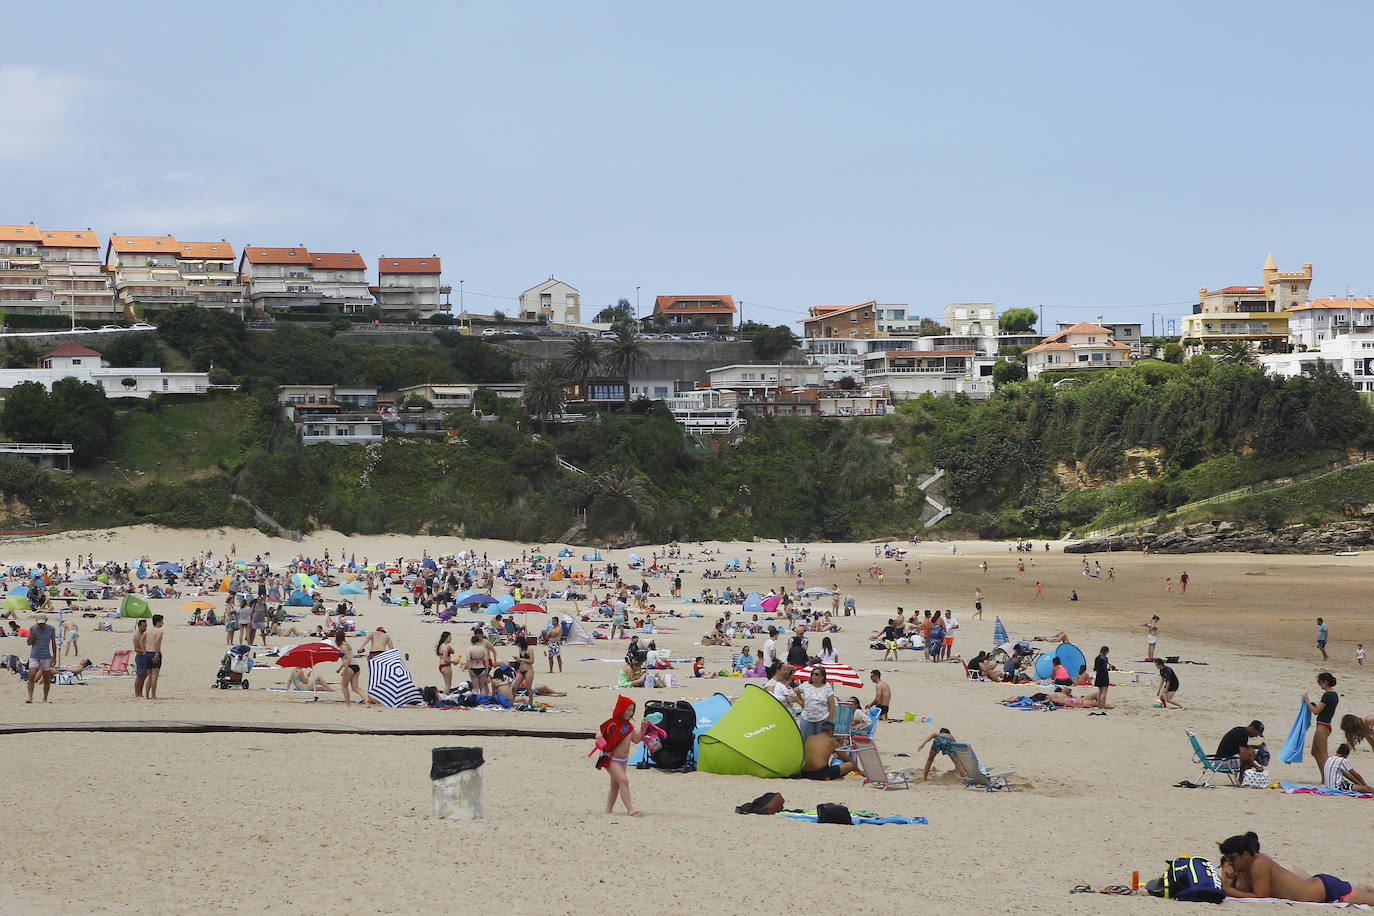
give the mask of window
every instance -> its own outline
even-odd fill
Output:
[[[1091,344],[1092,343],[1096,343],[1096,337],[1094,336],[1088,336],[1087,338],[1087,342]]]
[[[1077,358],[1078,362],[1089,362],[1089,354],[1078,354]]]
[[[169,380],[165,378],[161,379],[163,391],[169,389]]]
[[[72,358],[72,366],[78,366],[82,364],[81,358]]]

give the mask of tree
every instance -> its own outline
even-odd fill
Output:
[[[51,406],[49,393],[42,384],[34,382],[23,382],[11,389],[5,398],[3,414],[0,418],[0,428],[12,441],[49,441],[51,437]]]
[[[1003,332],[1012,333],[1020,333],[1033,332],[1038,321],[1038,316],[1035,310],[1028,308],[1011,308],[999,315],[999,327]]]
[[[538,366],[530,375],[525,383],[521,398],[521,403],[532,418],[538,418],[540,433],[545,432],[547,417],[561,415],[567,400],[567,392],[564,386],[565,374],[562,366],[555,361]]]
[[[1220,363],[1230,365],[1254,365],[1256,361],[1253,344],[1247,340],[1236,340],[1225,343],[1217,353],[1216,360]]]
[[[29,341],[19,338],[10,341],[5,348],[0,363],[5,368],[33,368],[37,366],[40,356],[38,349]]]
[[[631,328],[622,326],[616,330],[616,337],[610,343],[605,356],[604,365],[611,375],[624,379],[624,410],[628,413],[630,400],[629,381],[643,366],[648,360],[648,353],[643,341],[636,336]]]
[[[1028,375],[1025,363],[1018,359],[1010,360],[998,359],[994,365],[992,377],[995,387],[999,388],[1008,383],[1013,382],[1024,381]]]
[[[64,441],[72,444],[78,463],[87,464],[103,453],[113,439],[116,419],[114,410],[100,387],[70,377],[61,379],[53,384],[51,399],[51,435],[55,441]]]
[[[949,334],[949,328],[928,317],[922,317],[918,325],[917,332],[918,336],[941,336]]]
[[[563,360],[564,369],[569,376],[578,379],[584,391],[587,377],[595,373],[602,362],[602,350],[596,339],[589,334],[580,333],[570,342]]]
[[[1182,346],[1176,342],[1168,342],[1163,347],[1162,359],[1166,362],[1176,364],[1181,364],[1183,360],[1184,351]]]
[[[613,325],[628,323],[636,321],[635,308],[627,298],[619,298],[615,305],[604,307],[593,318],[593,323],[605,323]]]
[[[777,360],[800,343],[797,336],[786,324],[772,327],[756,322],[747,322],[739,327],[740,337],[747,337],[751,340],[754,357],[761,360]]]
[[[851,376],[847,375],[842,377],[837,381],[836,386],[839,390],[852,391],[858,388],[858,382]]]
[[[158,348],[154,335],[147,333],[129,333],[120,335],[101,345],[102,357],[113,367],[137,367],[150,364],[155,365]]]

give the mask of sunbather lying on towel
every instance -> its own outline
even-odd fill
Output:
[[[1054,692],[1047,695],[1046,700],[1058,706],[1072,708],[1094,708],[1111,709],[1115,707],[1110,704],[1102,703],[1099,697],[1095,695],[1079,696],[1073,696],[1070,690],[1065,688],[1057,688]]]
[[[1301,902],[1324,903],[1374,903],[1374,887],[1367,885],[1356,886],[1347,881],[1328,874],[1307,875],[1281,866],[1270,857],[1261,853],[1258,837],[1253,831],[1242,835],[1233,836],[1220,843],[1222,884],[1227,896],[1241,898],[1274,898]]]

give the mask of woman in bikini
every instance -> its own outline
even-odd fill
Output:
[[[1361,741],[1367,742],[1372,750],[1374,750],[1374,716],[1361,717],[1351,714],[1347,714],[1342,717],[1340,724],[1345,737],[1352,750],[1356,749]]]
[[[1332,723],[1339,701],[1339,696],[1334,689],[1337,683],[1335,676],[1327,672],[1323,672],[1317,675],[1316,682],[1323,692],[1318,701],[1314,702],[1305,694],[1302,699],[1314,717],[1314,725],[1311,746],[1311,753],[1324,780],[1324,766],[1329,754],[1328,740],[1332,730]]]
[[[528,642],[522,634],[516,637],[515,643],[518,650],[516,661],[517,672],[515,676],[512,699],[522,689],[527,689],[531,705],[535,696],[533,680],[533,656]]]
[[[471,689],[477,694],[490,694],[488,645],[484,637],[479,632],[474,632],[467,655],[466,662]]]
[[[340,655],[337,671],[340,675],[342,694],[345,702],[351,702],[350,686],[356,691],[360,700],[365,700],[366,696],[358,682],[360,666],[354,662],[354,651],[347,641],[345,633],[342,629],[335,631],[334,637],[335,643]]]
[[[438,668],[445,685],[445,693],[452,691],[452,665],[454,650],[451,641],[451,631],[446,631],[441,632],[435,651],[436,655],[439,659]]]

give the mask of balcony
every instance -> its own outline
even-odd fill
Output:
[[[919,366],[894,366],[879,368],[868,368],[866,371],[869,378],[888,374],[932,374],[965,375],[970,371],[966,365],[959,364],[941,367]]]

